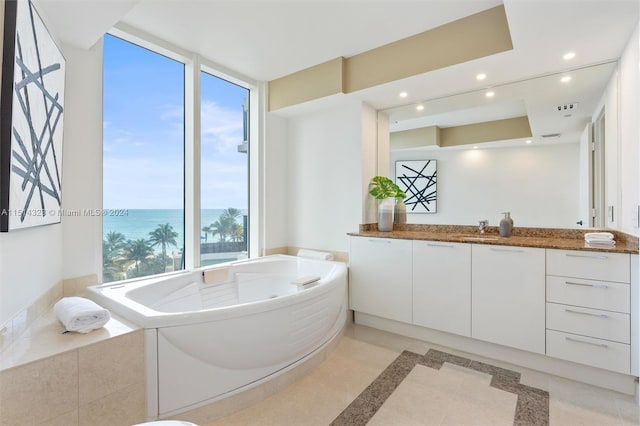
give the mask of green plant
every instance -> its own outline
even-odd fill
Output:
[[[395,198],[399,198],[403,199],[406,198],[406,194],[390,179],[384,176],[374,176],[371,181],[372,185],[369,192],[373,197],[379,200],[390,197]]]

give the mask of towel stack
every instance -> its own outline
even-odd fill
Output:
[[[594,232],[590,233],[586,233],[584,236],[586,244],[592,247],[610,248],[615,246],[616,242],[612,233],[606,232]]]
[[[54,312],[67,331],[73,331],[81,333],[87,333],[95,329],[101,328],[109,321],[110,317],[109,311],[103,308],[91,300],[80,297],[65,297],[58,301],[54,306]]]

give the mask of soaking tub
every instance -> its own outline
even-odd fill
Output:
[[[147,368],[148,418],[169,416],[218,400],[255,385],[298,364],[333,339],[344,326],[347,306],[347,271],[344,263],[277,255],[236,262],[215,267],[128,282],[122,282],[89,287],[87,297],[145,329]]]

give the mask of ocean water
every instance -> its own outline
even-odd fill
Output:
[[[116,209],[112,210],[106,210],[103,219],[103,239],[108,232],[115,231],[124,234],[126,239],[134,240],[142,238],[149,239],[149,234],[161,224],[169,223],[178,234],[176,240],[178,247],[171,246],[167,249],[169,253],[173,251],[178,252],[184,245],[184,211],[179,209]],[[201,227],[207,226],[213,223],[217,220],[224,209],[202,209]],[[207,242],[214,242],[218,241],[218,236],[213,237],[209,233]],[[161,250],[160,246],[154,248],[158,254]],[[201,241],[204,242],[204,233],[201,231]],[[237,220],[242,224],[242,215]],[[246,210],[242,211],[246,214]]]

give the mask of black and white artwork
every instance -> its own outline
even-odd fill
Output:
[[[5,232],[18,229],[60,222],[64,98],[65,76],[65,59],[44,24],[31,1],[5,0],[4,35],[1,94],[0,141],[0,231]]]
[[[396,184],[408,195],[404,201],[407,207],[407,213],[437,213],[437,160],[412,160],[410,161],[396,161],[395,168],[395,174]]]

